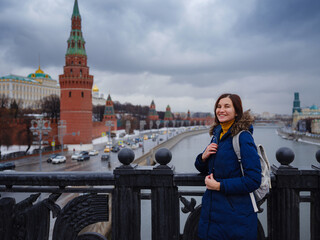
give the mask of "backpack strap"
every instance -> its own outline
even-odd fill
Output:
[[[233,148],[237,156],[240,167],[242,174],[242,176],[244,176],[244,172],[241,159],[240,144],[239,138],[241,133],[247,131],[245,132],[249,132],[250,134],[252,133],[246,130],[243,130],[234,136],[232,140]],[[258,212],[259,211],[257,206],[255,198],[253,192],[252,192],[250,193],[249,194],[251,199],[252,205],[254,209],[254,212]]]

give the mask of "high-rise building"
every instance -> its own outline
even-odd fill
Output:
[[[92,94],[93,76],[89,74],[89,68],[87,65],[87,56],[85,48],[85,40],[84,40],[81,28],[81,18],[78,6],[78,1],[75,0],[73,10],[71,21],[72,21],[70,36],[67,42],[68,44],[65,60],[64,72],[59,78],[61,93],[60,119],[65,121],[66,125],[66,134],[63,140],[65,144],[69,144],[69,148],[77,148],[80,144],[82,149],[88,149],[92,148]],[[71,134],[80,132],[80,135]]]
[[[295,92],[294,95],[293,107],[292,112],[293,113],[296,111],[300,113],[301,111],[300,103],[299,94],[298,92]]]

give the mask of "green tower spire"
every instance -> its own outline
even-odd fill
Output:
[[[66,55],[82,55],[86,56],[85,43],[85,41],[82,34],[81,27],[81,18],[78,5],[78,1],[76,0],[75,0],[73,10],[72,19],[71,17],[72,23],[72,27],[69,39],[68,40],[68,47]]]
[[[73,6],[73,11],[72,18],[76,16],[77,16],[81,18],[78,5],[78,1],[76,0],[75,0],[74,7]]]

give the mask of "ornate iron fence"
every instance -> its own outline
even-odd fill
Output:
[[[203,195],[203,190],[182,190],[182,187],[199,186],[204,187],[204,176],[192,173],[188,174],[176,173],[173,167],[168,165],[171,159],[171,154],[169,150],[162,148],[157,151],[156,159],[159,164],[152,166],[140,166],[132,164],[134,153],[128,149],[121,150],[118,157],[122,165],[111,173],[91,172],[0,172],[0,191],[2,195],[0,199],[0,239],[6,240],[17,239],[31,239],[44,240],[49,239],[50,224],[54,226],[51,239],[56,240],[105,240],[109,238],[96,232],[80,232],[88,225],[100,222],[112,222],[111,239],[123,240],[141,239],[141,199],[147,199],[151,200],[152,226],[152,240],[196,240],[197,226],[201,207],[192,196],[199,196]],[[290,166],[294,158],[293,152],[287,148],[280,148],[276,154],[280,167],[272,166],[272,189],[267,199],[267,216],[268,226],[265,233],[260,222],[258,228],[258,239],[299,239],[299,206],[300,202],[309,202],[311,225],[310,229],[311,239],[320,239],[320,229],[317,225],[320,221],[320,169],[318,165],[304,171]],[[64,193],[80,193],[80,196],[74,198],[61,208],[56,202]],[[182,232],[180,234],[180,211],[189,214]],[[11,193],[29,195],[20,202],[17,197],[6,196]],[[308,191],[310,196],[300,196],[301,191]],[[320,149],[315,156],[320,163]],[[144,193],[142,189],[149,189],[150,193]],[[113,208],[110,215],[109,207]],[[50,213],[55,221],[53,223]]]

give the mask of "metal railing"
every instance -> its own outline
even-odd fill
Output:
[[[204,176],[193,173],[188,174],[176,173],[173,168],[168,165],[171,159],[171,151],[161,147],[156,153],[155,158],[159,164],[152,166],[140,166],[132,163],[134,159],[134,153],[129,149],[122,149],[117,156],[122,164],[112,172],[105,173],[99,172],[0,172],[0,179],[0,239],[49,239],[49,235],[53,240],[71,239],[105,240],[109,238],[96,232],[81,232],[85,227],[91,224],[101,222],[109,222],[112,226],[110,235],[112,239],[122,240],[141,239],[141,200],[148,198],[151,202],[152,225],[151,232],[153,240],[192,240],[197,239],[197,227],[201,207],[194,198],[186,199],[190,197],[203,195],[203,190],[184,190],[189,186],[204,186]],[[267,226],[266,233],[259,222],[258,227],[258,239],[283,239],[298,240],[300,236],[299,203],[304,202],[309,202],[311,224],[310,229],[311,239],[320,239],[320,229],[317,225],[320,221],[320,166],[313,166],[307,170],[300,170],[291,166],[294,156],[292,151],[287,148],[280,148],[276,154],[280,167],[272,166],[272,189],[267,199]],[[80,193],[80,195],[67,202],[66,206],[60,207],[57,203],[64,193]],[[181,234],[180,232],[180,211],[189,215]],[[310,196],[300,196],[301,191],[308,191]],[[320,163],[320,149],[315,156]],[[54,225],[51,237],[50,230],[50,224]],[[22,202],[18,196],[23,193]],[[12,198],[11,193],[18,195]],[[142,191],[149,188],[147,193]],[[53,222],[50,213],[54,218]]]

